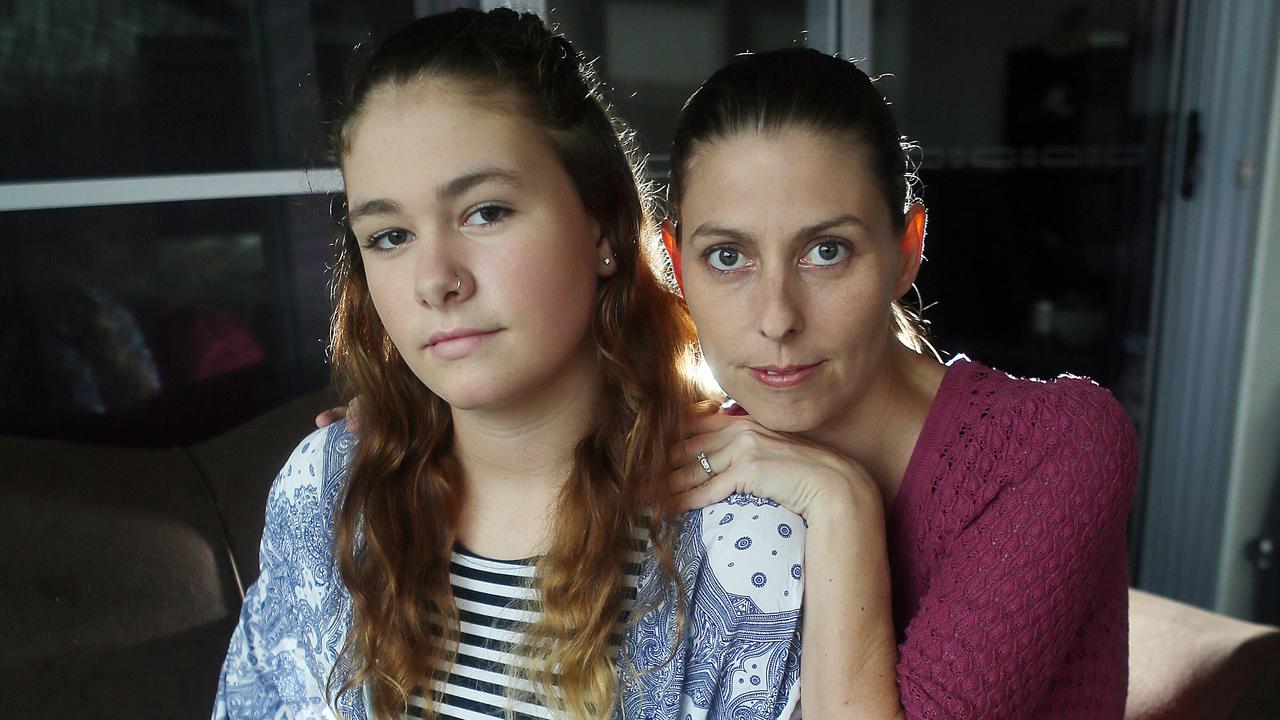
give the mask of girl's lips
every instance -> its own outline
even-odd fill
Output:
[[[426,347],[433,357],[443,360],[453,360],[462,358],[470,354],[497,334],[500,330],[473,333],[442,339],[431,343]]]
[[[817,369],[823,363],[819,362],[807,365],[799,365],[783,367],[771,366],[749,367],[747,371],[762,384],[773,389],[788,389],[800,385],[814,375]]]

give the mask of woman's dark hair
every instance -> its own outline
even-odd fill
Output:
[[[869,150],[871,169],[888,210],[895,234],[904,231],[909,207],[916,199],[913,192],[914,175],[909,164],[908,152],[914,147],[901,134],[888,104],[868,76],[851,62],[808,48],[789,48],[740,56],[707,79],[687,101],[678,118],[671,152],[668,197],[669,210],[679,229],[680,202],[685,191],[690,162],[702,145],[746,132],[769,135],[791,127],[846,136]],[[898,337],[918,352],[927,344],[919,315],[894,301],[892,307]]]
[[[465,101],[526,119],[559,158],[588,213],[600,224],[614,255],[615,274],[600,282],[592,324],[603,389],[592,426],[575,449],[573,470],[552,509],[551,547],[536,563],[541,615],[515,653],[533,660],[510,669],[532,682],[539,700],[561,717],[584,718],[608,715],[616,699],[616,669],[610,643],[627,594],[623,574],[632,534],[645,529],[666,578],[675,584],[673,515],[665,482],[670,443],[678,436],[689,406],[700,398],[688,368],[694,342],[692,325],[680,301],[660,284],[653,271],[657,243],[626,131],[603,103],[589,65],[565,38],[551,33],[537,16],[502,9],[486,12],[459,10],[418,20],[386,39],[363,65],[335,131],[334,145],[341,165],[373,97],[410,86],[428,93],[446,84],[451,92],[403,97]],[[341,229],[334,272],[335,303],[331,347],[335,383],[345,399],[360,397],[360,434],[335,522],[337,570],[352,596],[353,623],[329,684],[341,693],[367,684],[377,717],[400,716],[410,693],[449,670],[460,621],[448,578],[450,557],[462,503],[461,467],[453,454],[451,409],[409,370],[387,333],[373,305],[356,238],[345,225],[344,203],[338,202],[334,214]],[[425,716],[437,715],[434,701]]]

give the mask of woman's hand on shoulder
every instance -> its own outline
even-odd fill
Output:
[[[691,420],[688,437],[673,448],[671,486],[676,495],[676,508],[681,511],[698,509],[719,501],[734,493],[746,493],[775,501],[811,523],[816,519],[869,509],[883,514],[883,503],[875,483],[861,465],[837,452],[802,438],[768,429],[748,417],[700,412]]]
[[[321,429],[344,418],[347,420],[347,428],[352,433],[358,433],[359,415],[359,396],[348,405],[342,405],[327,409],[317,414],[314,421],[317,428]]]

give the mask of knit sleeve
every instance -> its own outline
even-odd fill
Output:
[[[1055,683],[1095,684],[1085,692],[1093,707],[1054,708],[1054,717],[1122,718],[1128,657],[1124,601],[1125,524],[1138,471],[1135,433],[1129,418],[1109,392],[1087,381],[1069,378],[1041,386],[983,411],[985,435],[974,426],[962,432],[942,465],[966,481],[940,482],[939,516],[950,516],[954,538],[935,546],[929,583],[901,644],[898,677],[903,705],[909,720],[1025,718],[1044,708]],[[1081,656],[1068,658],[1068,648],[1079,648],[1086,626],[1104,626]],[[1101,611],[1113,616],[1089,624],[1090,614]],[[1120,594],[1100,602],[1099,593]]]

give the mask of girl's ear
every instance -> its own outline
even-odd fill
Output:
[[[907,212],[906,225],[898,246],[898,271],[895,286],[895,297],[900,298],[910,290],[916,279],[923,258],[927,213],[924,205],[918,202],[912,204]]]
[[[616,272],[617,268],[616,258],[613,253],[607,236],[601,234],[596,247],[598,257],[597,270],[599,277],[603,278],[612,276]]]
[[[668,219],[664,219],[660,226],[662,241],[672,265],[676,281],[682,294],[683,292],[681,265],[681,256],[674,223]]]

